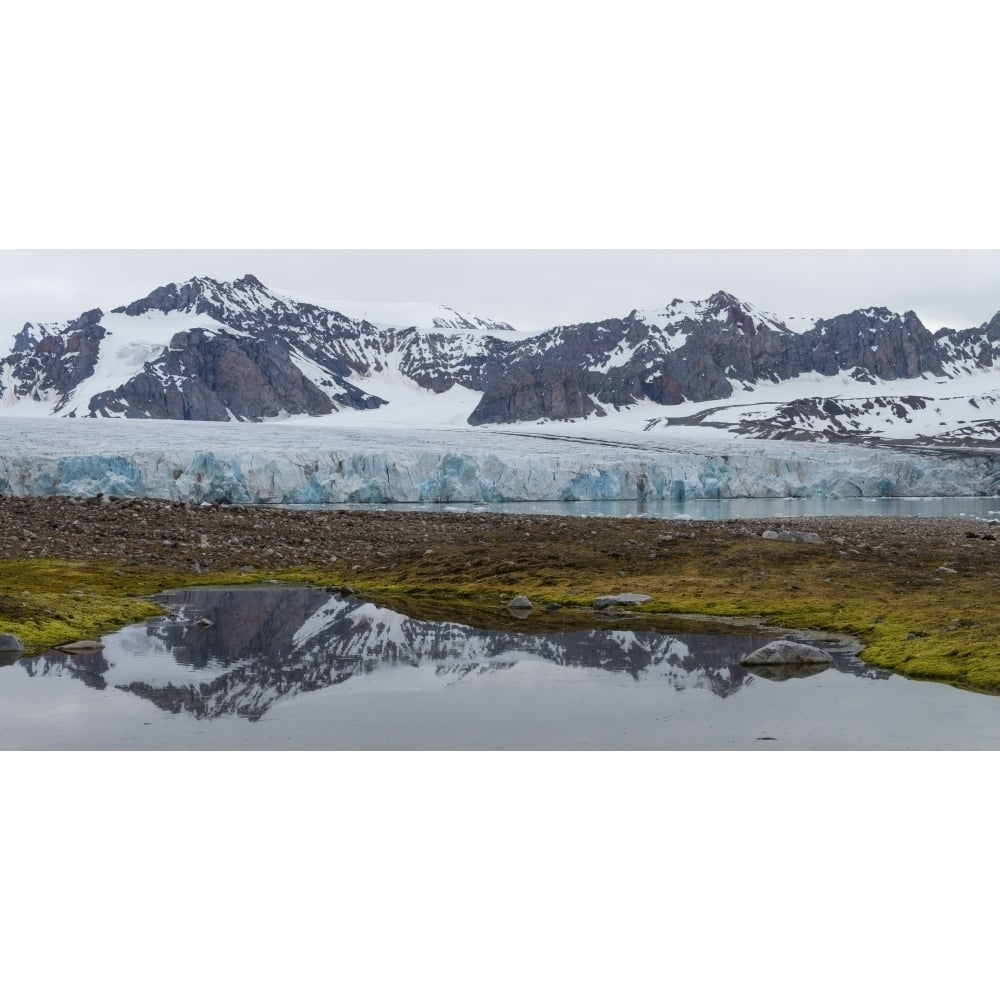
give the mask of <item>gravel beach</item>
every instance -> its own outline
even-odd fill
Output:
[[[1000,549],[992,536],[1000,527],[958,519],[876,517],[854,518],[821,517],[723,521],[674,521],[636,518],[624,519],[393,510],[292,510],[278,507],[202,506],[143,499],[0,498],[0,561],[36,558],[108,562],[193,573],[308,566],[368,575],[422,562],[437,577],[442,556],[464,553],[471,559],[489,558],[499,575],[512,564],[565,563],[582,554],[589,563],[606,561],[609,569],[622,570],[625,563],[661,558],[682,547],[723,546],[730,540],[775,531],[814,533],[852,558],[884,558],[888,552],[913,557],[961,559],[968,569],[996,567]],[[777,561],[791,558],[797,545],[767,546]]]

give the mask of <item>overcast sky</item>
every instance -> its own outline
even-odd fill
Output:
[[[269,286],[305,300],[347,300],[365,302],[431,302],[503,320],[525,330],[622,315],[634,308],[658,308],[676,297],[698,300],[721,288],[781,316],[825,316],[873,305],[884,305],[900,312],[913,308],[929,328],[978,326],[1000,311],[1000,251],[710,251],[538,251],[365,250],[357,251],[113,251],[7,251],[0,251],[0,334],[10,333],[27,321],[67,320],[96,305],[106,310],[143,296],[158,285],[204,274],[229,281],[250,271]]]

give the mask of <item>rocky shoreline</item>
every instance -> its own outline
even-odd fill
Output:
[[[499,573],[512,563],[567,562],[582,549],[589,563],[602,561],[616,574],[632,563],[649,564],[684,546],[718,545],[752,536],[812,534],[850,558],[891,553],[912,559],[959,558],[971,569],[995,567],[1000,549],[994,544],[999,527],[961,519],[881,517],[811,517],[718,521],[588,518],[542,515],[409,511],[405,509],[339,510],[299,510],[265,506],[201,505],[146,499],[0,497],[0,560],[45,559],[112,562],[194,574],[301,567],[332,569],[343,575],[391,572],[402,566],[430,563],[430,570],[445,551],[464,548],[471,557],[489,556]],[[781,547],[772,551],[777,561],[791,557],[791,550]]]

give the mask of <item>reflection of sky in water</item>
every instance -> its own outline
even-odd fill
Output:
[[[205,589],[170,595],[171,615],[106,636],[104,651],[75,657],[55,652],[0,668],[0,747],[215,747],[576,748],[1000,747],[1000,700],[879,674],[835,647],[835,666],[811,677],[771,681],[740,668],[739,658],[774,635],[680,635],[615,628],[542,635],[491,632],[450,623],[425,623],[361,601],[306,588]],[[203,614],[215,624],[205,629],[196,624]]]

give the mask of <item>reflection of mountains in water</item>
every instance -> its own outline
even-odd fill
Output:
[[[109,683],[147,699],[166,710],[208,718],[235,714],[256,720],[283,698],[352,681],[378,690],[433,689],[468,677],[507,670],[529,659],[568,668],[595,669],[668,684],[672,689],[703,688],[723,698],[755,680],[739,663],[741,657],[762,644],[759,634],[672,635],[649,631],[600,629],[545,635],[528,635],[416,620],[375,605],[309,588],[188,589],[167,595],[173,616],[128,628],[106,639],[105,651],[73,658],[56,652],[23,663],[30,673],[69,672],[99,689]],[[879,676],[852,657],[841,654],[834,667]],[[196,624],[204,615],[214,623],[210,628]]]

